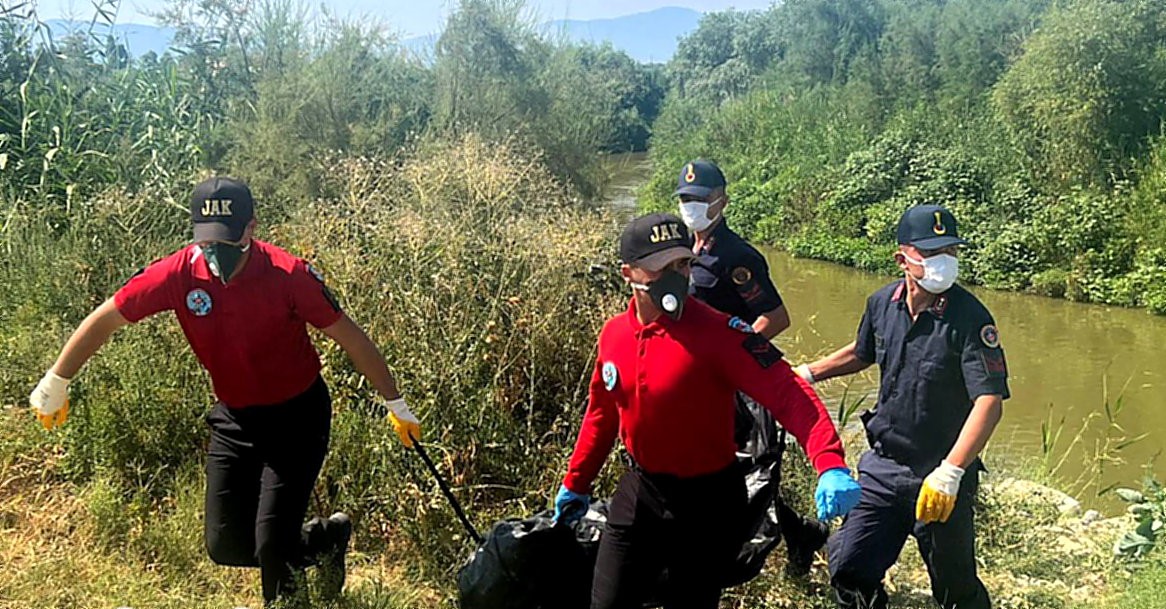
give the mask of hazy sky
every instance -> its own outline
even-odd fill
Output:
[[[627,15],[667,6],[682,6],[706,12],[734,8],[742,10],[768,7],[772,0],[531,0],[529,4],[540,21],[568,18],[575,19],[592,19]],[[303,0],[309,6],[325,5],[332,11],[343,16],[373,15],[407,35],[427,34],[439,29],[454,0]],[[83,19],[91,19],[93,12],[91,0],[38,0],[38,13],[42,19],[58,18],[71,15]],[[166,4],[164,0],[122,0],[118,21],[124,23],[152,23],[147,14]]]

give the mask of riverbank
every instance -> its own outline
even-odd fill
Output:
[[[8,442],[0,453],[0,555],[0,609],[147,607],[154,609],[221,609],[225,607],[260,607],[257,571],[214,566],[205,556],[201,539],[202,477],[197,468],[178,473],[174,491],[161,506],[122,505],[113,488],[102,483],[74,484],[58,480],[63,461],[43,444],[44,438],[24,409],[9,408],[0,414],[0,437]],[[1132,522],[1127,514],[1107,518],[1083,510],[1069,496],[1039,484],[992,474],[985,479],[978,508],[980,572],[1000,609],[1156,608],[1160,605],[1138,604],[1136,598],[1158,598],[1152,586],[1166,571],[1152,566],[1136,576],[1111,558],[1113,542]],[[393,531],[371,528],[366,520],[358,521],[347,594],[338,604],[315,606],[333,609],[434,609],[447,606],[455,591],[452,570],[425,575],[410,547],[393,544],[384,547],[374,538],[395,536]],[[723,609],[831,609],[824,559],[820,556],[808,581],[791,581],[781,576],[784,558],[780,547],[759,579],[727,593]],[[923,609],[931,606],[926,573],[910,541],[899,563],[887,576],[895,609]],[[415,497],[433,509],[448,509],[434,491]],[[460,557],[468,556],[471,546],[464,538],[453,546]],[[40,438],[12,451],[15,438]],[[803,498],[797,485],[786,494]]]

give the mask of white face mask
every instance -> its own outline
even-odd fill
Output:
[[[708,209],[720,199],[711,202],[695,201],[683,202],[679,203],[681,219],[690,230],[697,231],[705,231],[717,218],[708,218]]]
[[[959,265],[957,257],[947,254],[941,254],[919,260],[914,259],[904,254],[904,258],[910,263],[924,267],[924,277],[915,281],[925,290],[933,294],[940,294],[949,289],[955,282],[958,276]]]

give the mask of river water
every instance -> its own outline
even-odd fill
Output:
[[[1012,398],[1005,403],[1005,415],[985,457],[987,465],[1043,464],[1042,424],[1061,436],[1047,461],[1051,466],[1063,461],[1056,473],[1060,482],[1090,505],[1116,508],[1113,498],[1096,498],[1097,491],[1112,485],[1138,486],[1147,468],[1166,445],[1166,317],[1151,316],[1143,310],[1099,306],[971,287],[995,316],[1009,365]],[[769,263],[771,274],[790,311],[793,325],[776,340],[791,362],[799,363],[826,353],[853,340],[868,295],[893,279],[829,263],[795,258],[772,248],[761,248]],[[622,156],[613,163],[613,181],[607,197],[623,211],[634,207],[634,189],[645,181],[650,170],[643,155]],[[875,398],[878,380],[872,368],[848,381],[830,381],[818,387],[825,400],[835,408],[845,393],[849,400],[868,394],[867,405]],[[1144,435],[1143,439],[1118,449],[1122,438],[1132,439]],[[1166,469],[1156,462],[1153,466],[1161,480]],[[1100,451],[1108,458],[1095,458]]]

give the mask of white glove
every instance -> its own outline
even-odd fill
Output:
[[[793,371],[810,385],[814,385],[815,381],[814,377],[811,372],[808,364],[802,364],[795,367]]]
[[[69,407],[67,388],[70,380],[58,375],[50,369],[34,389],[29,398],[30,405],[36,410],[36,415],[38,419],[46,429],[51,429],[56,426],[62,425],[67,419]]]
[[[916,511],[916,518],[924,523],[939,522],[946,522],[953,512],[964,470],[944,460],[935,470],[924,479],[917,502]]]
[[[421,439],[421,429],[419,421],[414,414],[410,411],[403,397],[385,402],[385,406],[389,413],[389,417],[395,431],[402,442],[407,448],[412,448],[414,440]]]

